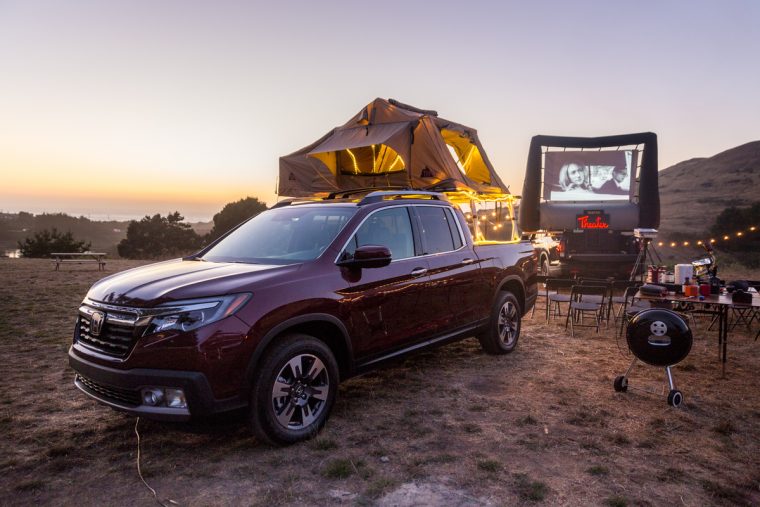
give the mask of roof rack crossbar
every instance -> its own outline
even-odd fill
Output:
[[[409,190],[409,187],[403,186],[385,186],[381,187],[371,187],[359,188],[341,191],[337,191],[329,194],[328,196],[323,199],[330,200],[338,198],[347,198],[352,195],[371,192],[379,190],[387,190],[392,191]]]
[[[448,201],[447,197],[441,193],[435,192],[416,190],[403,190],[399,191],[380,191],[372,192],[366,196],[359,202],[359,206],[380,202],[387,199],[401,199],[405,197],[423,196],[432,199],[430,200]]]

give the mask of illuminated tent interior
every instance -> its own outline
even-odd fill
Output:
[[[439,117],[435,111],[419,109],[396,101],[376,98],[343,125],[333,129],[317,141],[291,154],[281,157],[279,165],[278,194],[282,196],[315,198],[362,189],[401,189],[433,190],[446,193],[451,200],[474,209],[477,203],[493,202],[496,210],[507,220],[512,220],[512,196],[493,168],[478,138],[476,130]],[[479,224],[472,218],[476,237],[482,237],[481,229],[488,226]],[[514,230],[507,239],[516,239]]]
[[[313,144],[280,158],[278,192],[279,196],[302,197],[323,197],[331,193],[364,188],[402,187],[416,189],[426,189],[450,180],[452,186],[482,194],[496,195],[509,193],[508,189],[495,172],[482,147],[474,129],[440,118],[435,111],[422,110],[393,101],[378,98],[366,106],[356,115],[343,125],[335,128]]]

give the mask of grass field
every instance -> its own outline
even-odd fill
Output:
[[[517,351],[507,357],[486,356],[472,339],[420,354],[341,385],[336,406],[325,430],[312,441],[280,449],[263,446],[250,436],[240,414],[189,424],[169,424],[140,420],[143,474],[161,499],[172,499],[182,505],[606,505],[760,505],[760,342],[739,326],[730,336],[728,374],[721,379],[716,333],[699,320],[692,354],[673,370],[686,401],[681,409],[667,407],[662,389],[663,370],[639,365],[630,384],[658,392],[614,393],[611,383],[631,362],[624,341],[615,340],[613,329],[570,336],[558,322],[546,324],[538,311],[535,319],[525,321]],[[47,260],[0,259],[0,368],[0,502],[6,505],[149,505],[155,502],[137,475],[135,419],[102,407],[76,390],[66,356],[78,305],[92,282],[104,275],[88,266],[69,266],[55,273]],[[141,264],[133,261],[112,261],[109,273]]]

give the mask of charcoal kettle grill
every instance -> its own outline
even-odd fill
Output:
[[[686,321],[678,314],[670,310],[657,308],[644,309],[635,315],[628,325],[626,335],[627,345],[634,358],[625,374],[614,379],[614,389],[618,392],[626,392],[629,386],[628,379],[633,368],[638,361],[657,367],[664,367],[668,384],[670,390],[667,399],[668,404],[674,407],[680,406],[683,401],[683,394],[676,388],[670,367],[686,358],[691,349],[693,341],[692,333]]]

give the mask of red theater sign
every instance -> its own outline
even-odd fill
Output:
[[[577,228],[582,229],[609,229],[609,216],[600,211],[585,211],[584,214],[576,216]]]

